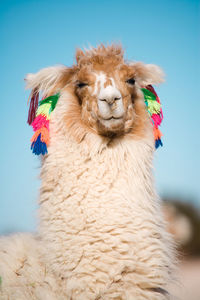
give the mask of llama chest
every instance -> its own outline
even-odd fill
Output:
[[[148,191],[148,178],[144,178],[142,166],[131,164],[128,155],[119,155],[119,151],[110,150],[105,156],[97,156],[92,159],[80,155],[74,160],[74,152],[69,153],[67,162],[63,163],[58,158],[55,162],[56,166],[51,163],[48,167],[48,181],[43,183],[41,196],[40,200],[41,204],[40,217],[41,215],[41,231],[50,247],[53,256],[55,244],[57,244],[56,256],[61,251],[60,257],[65,257],[64,261],[67,261],[67,257],[73,257],[74,262],[80,259],[82,251],[90,252],[91,257],[104,253],[114,253],[113,258],[116,264],[118,255],[123,255],[134,258],[133,253],[139,252],[144,245],[143,239],[147,238],[152,238],[156,231],[156,223],[154,219],[155,208],[152,201],[152,195],[154,195],[154,191]],[[142,243],[136,249],[135,244]],[[152,223],[148,221],[150,216]],[[63,247],[66,249],[63,254]],[[50,184],[50,180],[54,182]],[[53,239],[54,243],[50,243]],[[59,250],[59,245],[62,245]]]
[[[67,295],[79,292],[83,300],[87,286],[88,294],[92,290],[95,295],[108,288],[116,282],[130,282],[130,286],[135,282],[142,285],[148,280],[151,287],[163,285],[164,282],[160,272],[167,273],[168,257],[162,255],[166,242],[165,230],[161,230],[162,224],[155,192],[152,186],[150,166],[147,161],[137,159],[127,150],[122,152],[120,148],[108,149],[100,155],[88,156],[73,147],[64,159],[60,153],[51,160],[51,150],[41,172],[42,182],[40,201],[40,232],[44,245],[44,257],[47,265],[56,275],[66,279]],[[152,269],[155,269],[155,276],[152,277]]]
[[[74,226],[73,230],[79,231],[88,226],[97,226],[99,230],[102,226],[124,224],[126,217],[133,225],[133,220],[138,217],[138,211],[147,210],[151,211],[154,207],[152,196],[155,197],[153,188],[150,189],[151,181],[150,171],[147,173],[147,167],[143,162],[133,161],[126,152],[119,153],[120,149],[113,149],[109,149],[100,155],[97,155],[91,158],[81,153],[74,153],[74,149],[68,153],[67,160],[61,157],[57,157],[54,162],[47,163],[44,170],[44,177],[40,201],[43,207],[42,212],[48,215],[45,219],[50,219],[57,223],[61,220],[67,224],[65,230],[70,227],[70,224]]]

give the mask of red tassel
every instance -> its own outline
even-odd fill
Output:
[[[145,88],[154,94],[156,97],[157,99],[158,96],[155,90],[152,85],[147,85]]]
[[[33,90],[31,99],[30,104],[28,115],[28,119],[27,122],[30,126],[34,120],[36,116],[36,111],[38,107],[39,95],[39,91],[38,93],[36,89],[34,90]]]

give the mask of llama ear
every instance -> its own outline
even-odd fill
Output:
[[[84,55],[85,57],[85,54],[79,47],[76,51],[76,60],[78,65],[80,60]]]
[[[68,68],[65,66],[60,65],[62,66],[56,66],[45,68],[34,74],[31,73],[27,74],[26,79],[25,77],[26,84],[26,88],[34,91],[34,93],[38,93],[41,92],[43,96],[48,96],[58,91],[66,85],[72,74],[72,68]]]
[[[75,71],[75,67],[69,68],[62,66],[54,66],[56,67],[51,67],[40,70],[37,74],[28,74],[25,79],[26,81],[26,88],[32,89],[30,97],[31,98],[28,116],[28,124],[33,126],[34,134],[31,140],[32,143],[31,146],[32,151],[37,155],[45,155],[47,152],[47,147],[49,143],[49,124],[50,116],[56,105],[60,95],[60,91],[69,81],[73,75]],[[39,103],[39,94],[41,92],[42,99]]]
[[[145,86],[149,85],[162,83],[164,80],[164,73],[161,68],[156,65],[150,64],[145,64],[141,62],[137,62],[137,63],[130,64],[133,66],[135,72],[136,78],[140,86]]]
[[[65,67],[67,66],[57,66],[45,68],[34,74],[31,73],[27,75],[25,79],[26,83],[26,87],[27,89],[31,89],[31,93],[30,98],[31,99],[30,104],[28,116],[28,124],[30,124],[31,125],[36,115],[36,111],[38,107],[39,101],[39,93],[41,94],[41,98],[45,98],[53,95],[60,92],[60,91],[69,81],[73,75],[75,71],[75,67],[69,68]]]

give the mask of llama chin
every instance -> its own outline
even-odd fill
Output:
[[[39,203],[39,217],[40,223],[37,236],[23,235],[0,239],[0,256],[4,258],[0,263],[0,273],[2,280],[1,297],[24,300],[30,299],[49,300],[63,299],[84,300],[107,299],[142,300],[147,299],[158,300],[170,298],[170,283],[173,279],[175,262],[174,247],[170,236],[166,231],[158,196],[155,190],[152,172],[152,163],[156,140],[159,145],[161,135],[158,128],[162,120],[162,113],[160,101],[152,86],[163,81],[163,73],[159,67],[140,63],[125,63],[122,50],[120,46],[113,45],[106,47],[102,45],[85,51],[77,50],[77,63],[70,68],[62,66],[48,68],[27,76],[27,87],[32,89],[29,118],[35,132],[32,142],[33,153],[43,154],[41,173],[41,185]],[[43,99],[38,103],[40,93]]]

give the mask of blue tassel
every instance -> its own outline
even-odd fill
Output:
[[[163,144],[161,140],[159,139],[158,138],[155,142],[155,146],[156,150],[159,146],[163,146]]]
[[[36,155],[41,155],[39,154],[45,155],[47,152],[47,148],[46,143],[42,142],[41,139],[41,134],[38,135],[40,136],[38,136],[36,141],[31,144],[31,148],[32,152]]]

